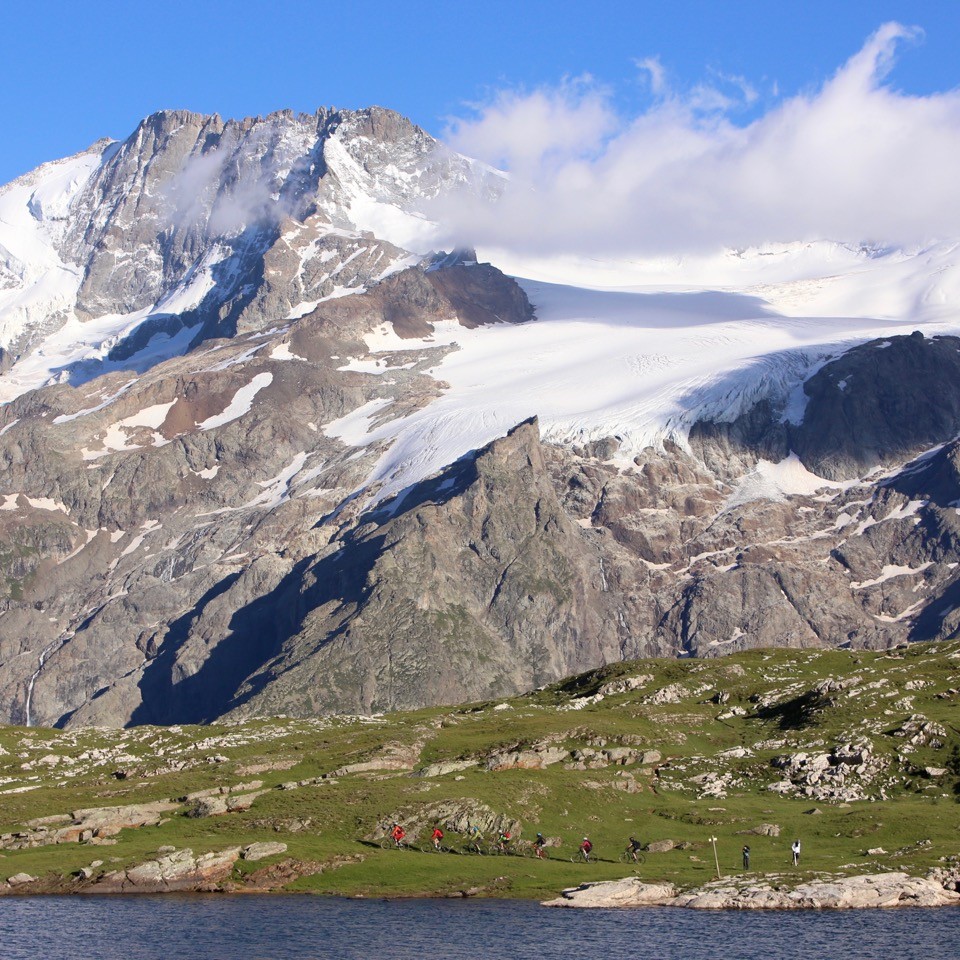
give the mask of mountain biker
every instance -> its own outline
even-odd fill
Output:
[[[483,835],[478,826],[473,824],[468,827],[468,847],[472,847],[478,852],[482,852],[481,844],[483,843],[484,839]]]
[[[534,842],[535,853],[537,858],[542,859],[545,857],[545,853],[544,849],[546,845],[546,840],[543,834],[538,832]]]
[[[501,831],[498,838],[497,845],[502,853],[507,853],[508,851],[510,842],[512,838],[510,831],[506,830],[507,831]]]
[[[634,837],[630,835],[627,848],[627,852],[632,858],[635,863],[639,863],[638,855],[641,850],[642,846],[641,842]]]
[[[439,827],[439,825],[435,825],[431,836],[431,840],[435,848],[439,851],[441,843],[444,836],[443,832]]]
[[[579,847],[579,850],[584,860],[589,862],[593,846],[589,838],[585,836]]]
[[[394,823],[393,827],[390,833],[391,838],[393,839],[397,848],[400,848],[406,835],[406,831],[398,823]]]

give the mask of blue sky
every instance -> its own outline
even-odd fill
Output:
[[[718,91],[748,84],[755,95],[727,112],[732,122],[747,123],[790,95],[819,88],[888,19],[922,28],[923,38],[901,43],[889,84],[908,94],[923,95],[960,87],[960,3],[946,2],[700,2],[503,2],[496,0],[465,3],[290,0],[270,6],[245,0],[153,3],[43,0],[12,0],[4,6],[4,54],[0,61],[0,184],[46,160],[77,152],[101,136],[127,137],[140,118],[160,108],[182,108],[234,117],[267,113],[285,107],[312,113],[320,105],[358,107],[376,103],[399,110],[436,135],[444,132],[451,117],[470,116],[472,105],[492,102],[503,90],[528,92],[589,74],[604,91],[608,107],[628,117],[644,112],[652,98],[651,73],[637,67],[637,61],[654,61],[674,89],[688,91],[703,83]]]

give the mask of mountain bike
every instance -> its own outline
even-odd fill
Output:
[[[592,850],[590,851],[589,855],[581,848],[569,858],[571,863],[587,863],[591,864],[595,862],[597,858]]]
[[[409,841],[405,838],[398,842],[388,835],[387,837],[382,838],[379,845],[383,850],[396,849],[408,850],[412,848]]]
[[[443,843],[436,845],[430,840],[425,840],[419,846],[419,850],[424,853],[455,853],[460,852]]]
[[[645,855],[639,851],[633,852],[628,846],[619,856],[619,863],[633,863],[637,865],[643,864],[645,861]]]

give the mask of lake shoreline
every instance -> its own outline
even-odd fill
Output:
[[[956,890],[956,881],[950,874],[938,879],[915,877],[899,872],[810,880],[791,885],[770,882],[761,877],[734,877],[684,889],[667,882],[646,882],[636,877],[588,882],[563,889],[556,898],[519,897],[490,887],[447,892],[395,893],[388,891],[369,893],[318,892],[256,887],[232,881],[188,881],[176,886],[149,884],[121,886],[78,878],[13,878],[0,884],[0,898],[81,897],[139,898],[151,896],[201,898],[285,896],[306,896],[355,901],[428,901],[457,900],[537,902],[546,907],[577,909],[638,909],[651,907],[719,911],[861,910],[946,907],[960,907],[960,894]]]

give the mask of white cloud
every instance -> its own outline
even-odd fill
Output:
[[[502,92],[472,120],[453,119],[448,135],[461,152],[510,169],[514,172],[528,173],[538,168],[550,167],[554,160],[564,163],[594,153],[607,137],[617,129],[618,121],[605,91],[595,86],[589,75],[572,80],[566,80],[555,90],[536,90],[532,93]]]
[[[528,93],[502,93],[474,117],[454,122],[447,138],[457,150],[510,170],[511,177],[501,200],[492,206],[463,196],[433,212],[445,223],[443,242],[468,242],[537,254],[673,254],[788,240],[826,239],[908,246],[956,235],[960,229],[960,179],[955,172],[960,151],[960,94],[957,90],[923,96],[908,96],[886,83],[899,43],[919,38],[920,31],[891,22],[881,27],[820,89],[780,101],[744,127],[730,118],[757,99],[756,89],[745,78],[717,75],[733,93],[703,84],[680,96],[666,89],[662,66],[655,57],[637,61],[661,95],[645,113],[627,119],[617,114],[612,95],[586,79]]]
[[[235,149],[214,149],[207,152],[191,156],[165,187],[164,194],[169,204],[168,215],[172,223],[183,228],[200,228],[213,235],[234,236],[253,224],[275,222],[286,211],[276,204],[275,196],[276,186],[255,166],[238,164]]]
[[[658,96],[665,92],[667,84],[665,71],[659,57],[653,56],[635,60],[635,64],[639,70],[645,72],[648,76],[651,91],[654,95]]]
[[[755,86],[746,78],[740,75],[732,75],[717,71],[716,75],[719,80],[738,89],[742,99],[743,103],[748,106],[754,103],[758,100],[759,96]]]

